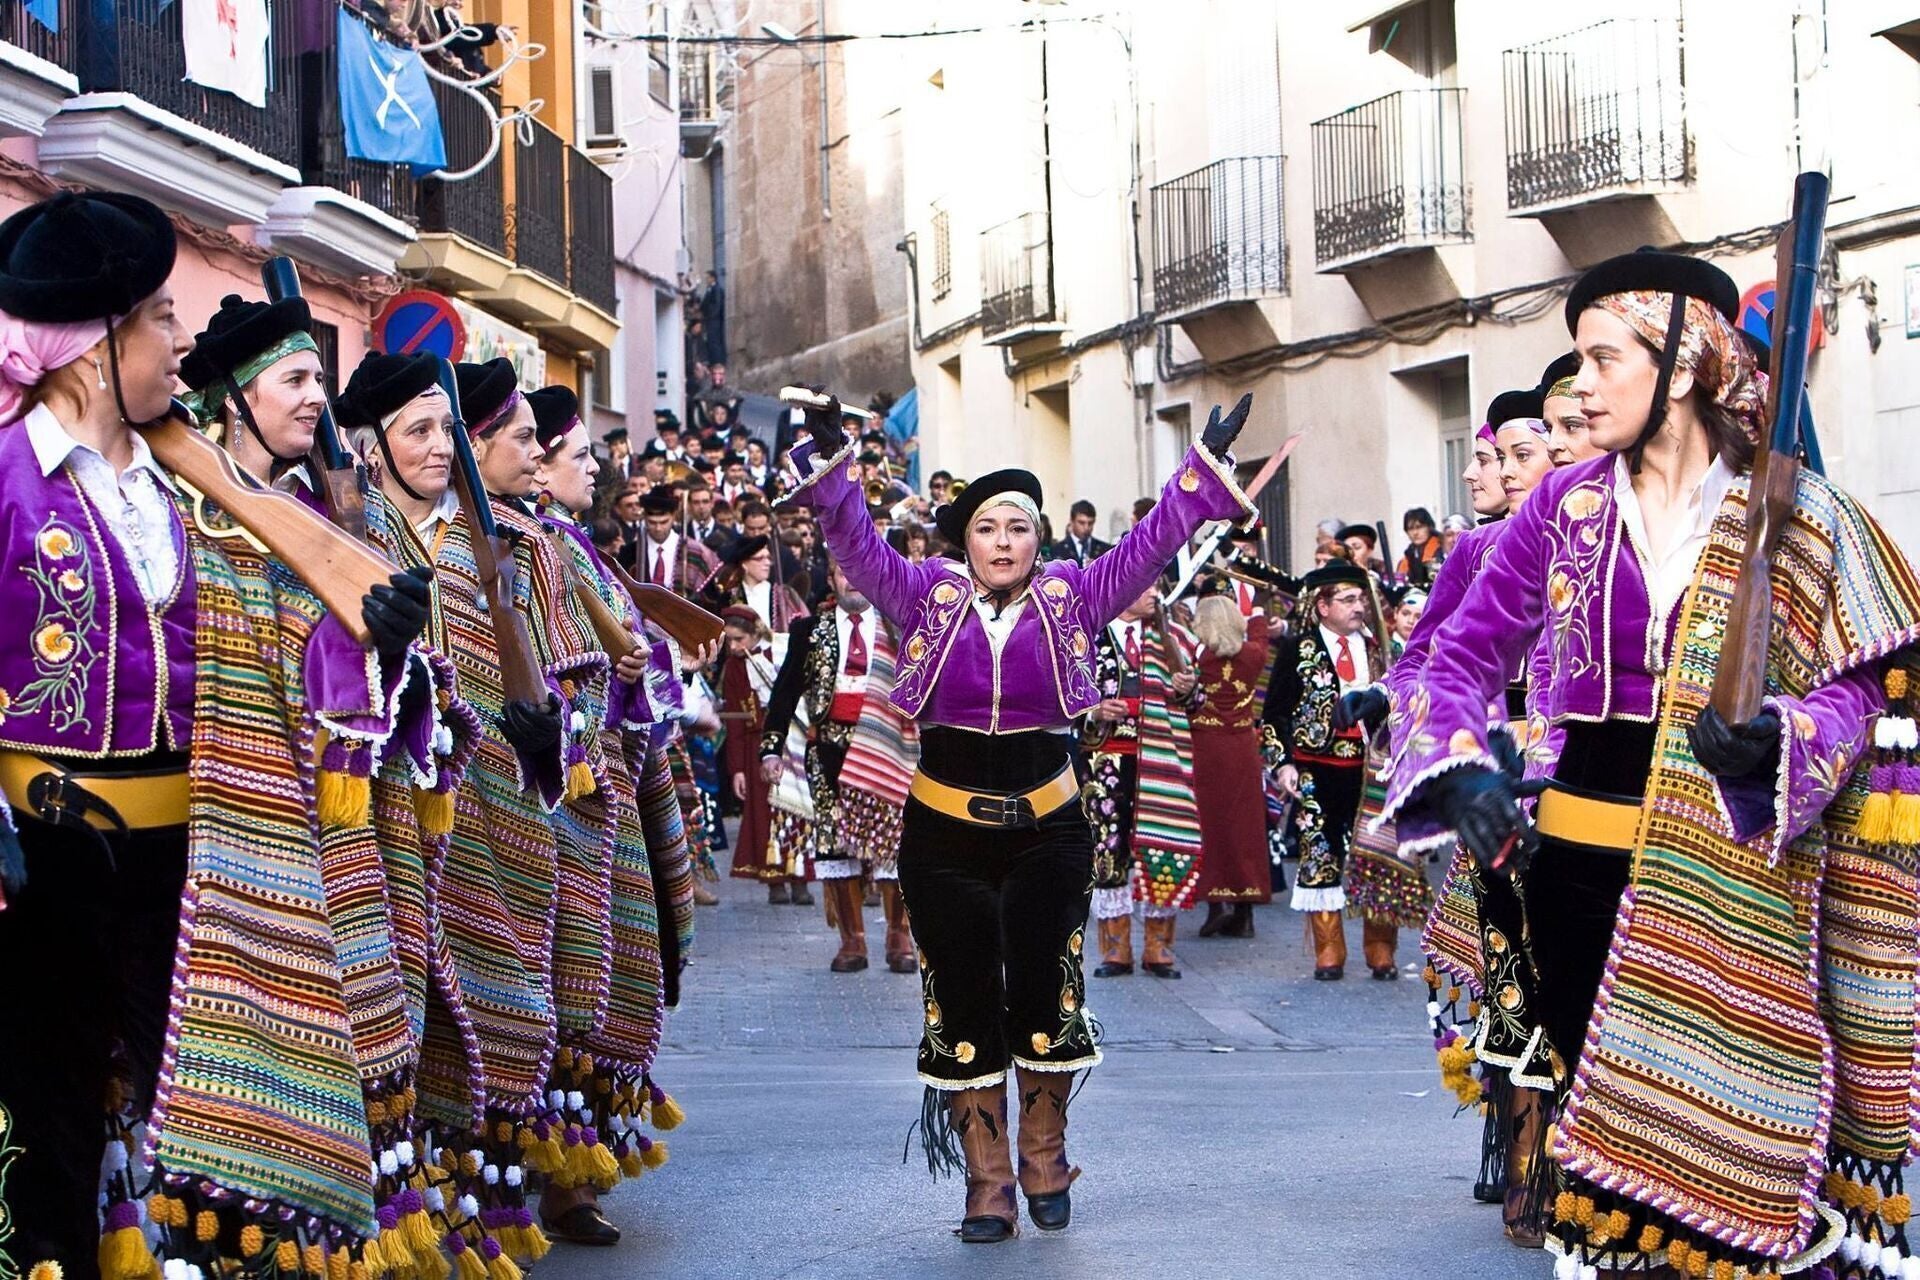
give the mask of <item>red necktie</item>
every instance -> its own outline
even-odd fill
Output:
[[[869,655],[868,646],[863,635],[862,621],[864,616],[862,612],[849,612],[851,628],[847,650],[845,673],[848,677],[863,677],[869,672]]]
[[[1128,629],[1126,644],[1126,656],[1130,669],[1137,672],[1141,669],[1141,661],[1142,657],[1137,627]]]
[[[1254,601],[1252,588],[1247,583],[1237,583],[1238,602],[1241,614],[1247,617],[1252,617]]]
[[[1336,672],[1342,683],[1354,683],[1357,679],[1357,672],[1350,644],[1350,637],[1341,636],[1339,652],[1336,661]]]
[[[652,584],[666,586],[668,581],[666,565],[663,548],[656,548],[656,558],[652,580]]]

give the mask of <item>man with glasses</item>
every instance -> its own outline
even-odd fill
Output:
[[[1269,759],[1281,792],[1292,799],[1302,859],[1290,905],[1307,914],[1317,981],[1341,979],[1347,954],[1341,916],[1346,906],[1344,871],[1348,844],[1363,790],[1366,749],[1360,728],[1336,729],[1333,711],[1343,695],[1368,688],[1385,673],[1378,638],[1367,633],[1371,589],[1366,571],[1350,561],[1334,559],[1304,577],[1294,633],[1279,643],[1263,713]]]

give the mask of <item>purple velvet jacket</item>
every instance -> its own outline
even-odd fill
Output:
[[[913,563],[892,549],[872,526],[850,444],[783,502],[807,495],[829,548],[847,576],[902,633],[891,701],[902,714],[929,723],[993,732],[1064,728],[1100,701],[1093,675],[1094,636],[1147,588],[1200,526],[1211,519],[1241,519],[1255,510],[1225,466],[1200,447],[1193,447],[1149,514],[1107,553],[1082,567],[1063,559],[1044,564],[998,660],[972,606],[974,591],[966,566],[945,559]],[[796,461],[806,475],[813,454],[810,442],[796,451]]]
[[[125,757],[161,750],[186,751],[191,743],[195,693],[196,585],[182,502],[176,502],[172,534],[181,570],[173,596],[149,608],[113,534],[65,467],[43,477],[25,429],[15,424],[0,428],[0,524],[10,531],[0,557],[0,747],[72,758]],[[336,733],[364,739],[384,739],[405,663],[384,674],[374,656],[359,646],[334,617],[327,617],[310,638],[303,670],[309,708]]]
[[[1485,709],[1545,628],[1546,655],[1535,667],[1548,673],[1539,711],[1552,726],[1615,719],[1653,721],[1659,713],[1661,688],[1672,654],[1680,606],[1663,615],[1652,603],[1639,549],[1628,535],[1612,489],[1613,455],[1556,470],[1547,477],[1501,533],[1481,573],[1435,633],[1419,680],[1394,692],[1392,775],[1384,818],[1397,818],[1402,845],[1431,845],[1450,833],[1425,798],[1427,782],[1447,769],[1467,765],[1496,766],[1488,751]],[[1773,855],[1818,818],[1833,788],[1808,761],[1857,755],[1884,700],[1879,684],[1880,662],[1866,662],[1797,698],[1774,693],[1764,702],[1783,722],[1778,776],[1719,780],[1719,792],[1730,837],[1742,843],[1769,831]],[[1744,477],[1727,493],[1726,504],[1745,504]]]

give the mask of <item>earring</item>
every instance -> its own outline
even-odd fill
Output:
[[[95,365],[96,369],[98,389],[103,390],[107,389],[107,382],[102,364],[98,357],[93,357],[92,361]]]

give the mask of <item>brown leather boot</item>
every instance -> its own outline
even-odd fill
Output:
[[[1014,1174],[1010,1146],[1006,1085],[1002,1082],[991,1086],[955,1091],[950,1095],[951,1125],[965,1156],[967,1179],[965,1218],[956,1233],[964,1243],[996,1243],[1014,1237],[1017,1225],[1017,1206],[1014,1194]]]
[[[1396,959],[1397,926],[1368,917],[1363,923],[1363,955],[1374,979],[1383,981],[1396,980],[1400,975]]]
[[[1341,912],[1335,911],[1314,911],[1306,913],[1308,940],[1314,951],[1315,959],[1314,978],[1321,981],[1338,980],[1343,976],[1347,952]]]
[[[1177,979],[1181,976],[1172,948],[1176,921],[1174,916],[1148,917],[1144,922],[1145,945],[1141,967],[1158,978]]]
[[[1095,969],[1093,977],[1101,978],[1131,975],[1134,969],[1131,936],[1131,915],[1109,918],[1100,918],[1097,922],[1099,939],[1102,952],[1102,963]]]
[[[918,969],[914,946],[911,935],[909,914],[897,880],[882,880],[878,882],[887,925],[885,944],[888,969],[895,973],[915,973]]]
[[[858,877],[827,879],[822,882],[823,893],[829,900],[834,912],[840,940],[839,951],[829,965],[832,973],[852,973],[868,969],[867,947],[862,907],[863,891]]]
[[[1070,1186],[1081,1170],[1068,1164],[1065,1142],[1067,1107],[1074,1075],[1069,1072],[1042,1072],[1023,1067],[1017,1068],[1019,1184],[1027,1199],[1029,1216],[1039,1230],[1058,1231],[1069,1225],[1071,1215]]]

